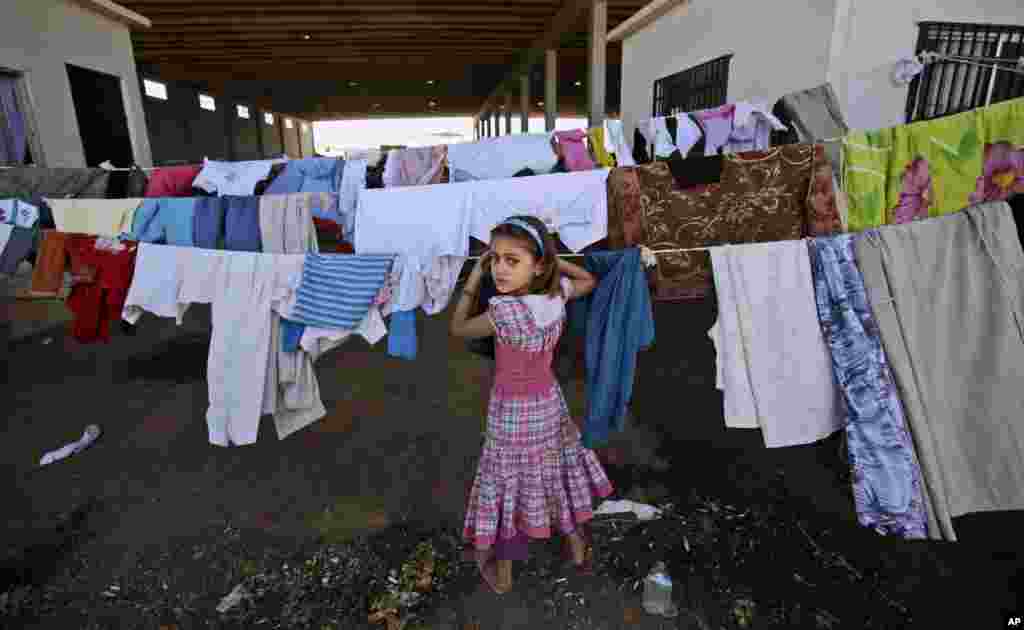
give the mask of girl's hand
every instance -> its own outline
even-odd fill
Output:
[[[490,270],[492,260],[493,260],[493,251],[487,248],[481,255],[473,269],[471,275],[479,277],[486,271]]]

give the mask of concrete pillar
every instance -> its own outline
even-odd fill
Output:
[[[605,118],[607,73],[606,59],[607,55],[607,0],[593,0],[590,13],[588,45],[588,85],[589,127],[602,126]]]
[[[558,109],[557,104],[557,50],[553,49],[545,50],[545,129],[549,132],[554,131],[556,122]]]
[[[492,137],[496,137],[500,135],[500,114],[498,110],[492,113],[493,121]]]
[[[505,129],[505,135],[512,135],[512,130],[511,122],[512,114],[512,96],[511,91],[506,91],[504,94],[504,107]]]
[[[529,130],[530,96],[530,77],[529,73],[524,73],[520,78],[520,128],[522,134],[527,134]]]

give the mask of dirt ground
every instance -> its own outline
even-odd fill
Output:
[[[119,332],[109,345],[80,346],[57,327],[8,341],[12,327],[3,325],[5,422],[0,427],[0,481],[5,508],[0,555],[0,628],[368,628],[368,607],[419,544],[428,542],[437,561],[430,589],[400,610],[406,628],[450,629],[561,628],[1005,628],[1011,615],[1023,616],[1024,562],[1020,513],[981,514],[956,519],[959,544],[884,538],[858,527],[837,438],[803,448],[765,450],[759,433],[724,429],[707,329],[715,317],[713,304],[657,305],[657,344],[640,357],[631,422],[603,454],[619,495],[666,506],[664,517],[646,524],[619,518],[594,521],[595,574],[583,577],[561,565],[559,541],[532,544],[530,561],[518,567],[515,591],[499,598],[482,586],[473,565],[462,561],[457,535],[479,452],[490,364],[447,335],[447,317],[420,318],[419,355],[414,362],[389,358],[384,341],[373,348],[356,339],[316,364],[328,417],[281,442],[265,416],[257,445],[226,450],[206,443],[208,309],[194,307],[183,326],[147,317],[133,337]],[[680,615],[672,620],[645,614],[640,607],[643,577],[657,559],[668,563]],[[40,455],[75,439],[94,421],[104,432],[90,449],[46,468],[36,468]],[[582,361],[565,354],[559,367],[566,394],[576,414],[583,410]],[[239,584],[248,596],[224,614],[215,608]]]

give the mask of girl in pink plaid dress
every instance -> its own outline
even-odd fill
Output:
[[[596,283],[589,271],[557,258],[555,242],[540,220],[526,216],[509,218],[493,230],[490,247],[468,277],[451,323],[452,335],[469,338],[496,337],[496,372],[488,409],[487,433],[467,509],[463,537],[473,545],[482,576],[495,593],[504,593],[512,588],[512,560],[525,560],[526,544],[530,538],[549,538],[554,531],[567,535],[575,566],[585,567],[587,550],[579,526],[592,518],[593,498],[609,496],[613,489],[594,452],[584,448],[551,366],[553,353],[563,329],[566,300],[589,295]],[[491,299],[488,311],[471,319],[468,312],[476,298],[483,272],[492,273],[499,295]]]

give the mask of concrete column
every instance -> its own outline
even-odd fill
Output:
[[[498,110],[492,113],[493,118],[493,122],[492,137],[496,137],[500,135],[500,114]]]
[[[589,127],[601,126],[605,120],[607,72],[606,60],[607,56],[607,0],[593,0],[590,13],[588,45],[588,85]]]
[[[530,96],[530,76],[528,72],[520,76],[520,126],[522,134],[527,134],[529,130]]]
[[[550,49],[545,51],[545,129],[549,132],[554,131],[558,112],[557,101],[557,50]]]
[[[511,120],[512,118],[512,96],[511,91],[506,91],[504,94],[504,107],[505,129],[505,135],[512,135],[512,130]]]

